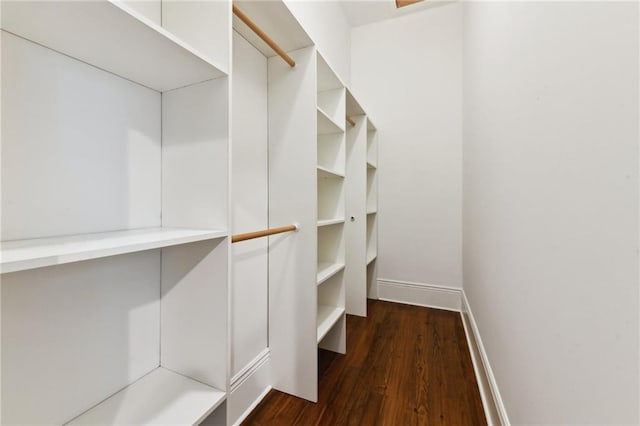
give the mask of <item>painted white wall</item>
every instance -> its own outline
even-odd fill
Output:
[[[379,164],[379,199],[378,274],[381,279],[461,287],[461,177],[462,111],[461,88],[462,69],[461,38],[461,5],[456,3],[381,22],[355,28],[352,32],[352,85],[354,91],[378,128]]]
[[[638,5],[634,2],[485,2],[464,4],[464,287],[512,424],[638,424],[638,331]]]
[[[267,102],[267,59],[243,38],[233,32],[233,95],[232,106],[233,110],[232,125],[233,132],[232,159],[232,189],[233,233],[243,233],[268,228],[268,215]],[[238,373],[267,347],[268,318],[267,239],[263,238],[232,244],[232,296],[231,331],[232,337],[231,377]]]
[[[341,6],[340,1],[332,0],[283,0],[295,17],[311,38],[329,65],[348,86],[350,82],[351,74],[351,29],[344,10]]]

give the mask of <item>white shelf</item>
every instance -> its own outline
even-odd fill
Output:
[[[224,392],[163,368],[159,367],[135,382],[73,420],[67,425],[178,425],[192,425],[199,424],[225,400],[226,396]]]
[[[338,123],[331,119],[329,115],[319,107],[317,107],[317,133],[321,135],[326,134],[343,133],[345,128]]]
[[[317,315],[317,342],[319,343],[326,335],[329,331],[338,321],[343,315],[346,309],[337,307],[323,305],[319,305]]]
[[[175,228],[147,228],[140,229],[36,239],[8,241],[0,243],[0,273],[6,273],[87,260],[200,241],[227,237],[227,231]]]
[[[2,29],[122,77],[158,91],[165,91],[212,79],[226,75],[226,71],[205,56],[150,20],[120,2],[100,0],[77,2],[16,1],[2,2]]]
[[[377,258],[377,253],[367,254],[367,265],[368,265],[372,262]]]
[[[367,164],[367,168],[370,169],[375,169],[378,167],[372,163],[368,161]]]
[[[369,210],[367,211],[367,215],[372,215],[377,214],[377,210],[373,209],[374,210]]]
[[[326,281],[333,276],[345,268],[345,264],[341,263],[332,263],[324,262],[318,264],[317,281],[317,285],[319,285]]]
[[[317,226],[320,227],[327,226],[344,223],[345,222],[345,218],[339,218],[335,219],[317,220]]]
[[[317,174],[319,178],[344,178],[344,174],[337,171],[330,170],[322,166],[317,166]]]

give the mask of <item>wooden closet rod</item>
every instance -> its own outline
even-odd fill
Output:
[[[240,9],[233,3],[233,13],[241,20],[252,30],[286,62],[291,66],[289,67],[295,67],[296,64],[294,60],[271,38],[254,22]]]
[[[294,224],[295,225],[290,225],[281,227],[273,228],[252,232],[241,234],[237,234],[232,236],[232,243],[240,242],[243,241],[267,236],[286,232],[298,230],[298,225]]]
[[[356,123],[355,122],[350,116],[346,115],[346,120],[351,126],[355,126]]]

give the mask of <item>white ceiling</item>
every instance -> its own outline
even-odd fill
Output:
[[[419,3],[403,7],[399,9],[395,7],[395,0],[340,0],[341,5],[350,24],[353,27],[369,24],[375,22],[393,18],[430,8],[440,6],[457,0],[425,0]]]

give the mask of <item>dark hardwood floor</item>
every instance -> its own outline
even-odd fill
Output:
[[[319,350],[319,400],[316,404],[276,391],[271,391],[242,425],[487,425],[459,313],[379,301],[369,300],[367,318],[347,316],[347,355],[341,355],[326,351]]]

